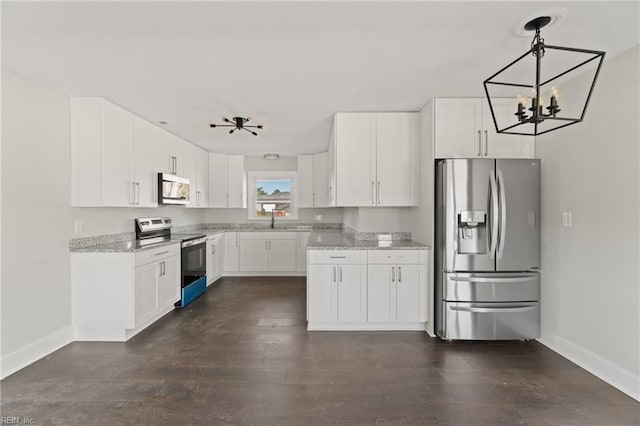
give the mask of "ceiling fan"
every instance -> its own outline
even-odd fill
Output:
[[[254,128],[261,129],[264,127],[261,125],[244,125],[251,120],[251,117],[233,117],[233,121],[223,117],[223,121],[230,124],[210,124],[210,128],[221,127],[234,127],[229,132],[231,135],[236,130],[241,130],[239,129],[245,130],[251,133],[255,136],[259,135],[254,131],[247,129],[249,128]]]

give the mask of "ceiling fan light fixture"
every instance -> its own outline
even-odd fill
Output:
[[[228,134],[233,134],[235,130],[244,130],[254,135],[254,136],[258,136],[258,133],[249,128],[263,129],[263,125],[246,125],[246,123],[250,121],[252,117],[241,117],[237,116],[230,120],[223,116],[223,122],[230,124],[217,124],[211,123],[208,125],[212,128],[221,127],[232,127]]]

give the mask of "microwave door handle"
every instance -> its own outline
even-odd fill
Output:
[[[501,171],[499,169],[497,173],[497,181],[500,193],[500,223],[499,242],[497,252],[497,258],[501,259],[503,254],[506,236],[507,207],[506,200],[505,182]]]
[[[499,209],[498,202],[498,192],[496,180],[495,175],[495,171],[491,170],[489,175],[490,179],[490,187],[491,191],[490,195],[491,199],[491,230],[490,251],[489,251],[491,260],[495,258],[497,245],[498,241],[498,225],[499,227],[498,218]]]

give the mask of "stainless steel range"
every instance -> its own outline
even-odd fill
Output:
[[[168,216],[163,218],[141,218],[135,219],[135,226],[136,238],[141,246],[150,245],[171,241],[179,241],[181,245],[181,278],[182,296],[180,301],[176,303],[176,307],[184,307],[200,295],[206,290],[206,235],[194,233],[171,233],[172,221]]]

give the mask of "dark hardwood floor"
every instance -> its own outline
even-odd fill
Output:
[[[173,312],[127,343],[72,343],[1,382],[2,416],[31,417],[35,424],[93,425],[146,424],[212,425],[219,424],[369,424],[587,425],[640,424],[640,404],[536,342],[482,343],[445,343],[419,332],[307,332],[305,328],[305,278],[223,278],[187,308]]]

